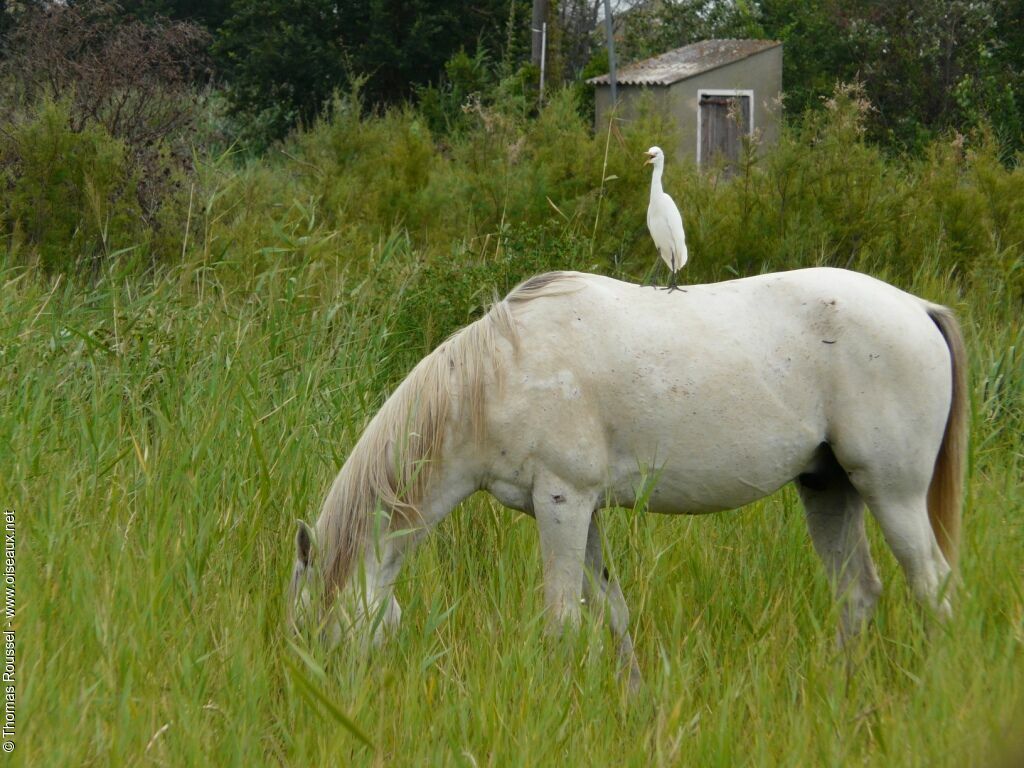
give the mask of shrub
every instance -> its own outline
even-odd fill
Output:
[[[432,258],[417,266],[407,281],[394,323],[395,329],[413,361],[434,347],[452,333],[482,315],[494,300],[505,295],[518,284],[533,275],[554,270],[593,269],[597,266],[589,263],[587,242],[574,234],[547,227],[520,226],[511,228],[496,239],[494,250],[476,254],[463,246],[447,257]]]
[[[0,136],[0,170],[6,193],[0,215],[3,229],[17,240],[25,239],[37,248],[42,265],[48,269],[71,269],[84,260],[110,253],[114,247],[134,244],[142,229],[141,210],[133,192],[138,180],[131,168],[125,143],[109,135],[100,125],[91,124],[76,132],[69,127],[69,103],[45,100],[28,118],[12,125]]]
[[[98,127],[122,143],[125,168],[137,182],[134,190],[140,210],[152,224],[166,197],[174,195],[183,175],[191,171],[192,152],[185,139],[195,123],[197,111],[194,84],[208,76],[204,51],[210,35],[194,24],[156,19],[148,23],[125,18],[118,4],[101,0],[95,2],[69,4],[50,2],[29,5],[21,14],[6,43],[3,74],[18,87],[7,95],[7,119],[20,108],[30,109],[48,99],[65,104],[67,127],[73,133],[89,132]]]

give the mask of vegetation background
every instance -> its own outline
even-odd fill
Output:
[[[417,359],[527,275],[573,267],[642,281],[656,260],[643,222],[649,181],[639,163],[648,145],[672,146],[672,127],[655,111],[593,131],[583,76],[604,66],[593,2],[547,3],[552,87],[540,105],[525,2],[138,1],[5,4],[0,16],[0,378],[0,495],[18,514],[18,761],[25,765],[613,764],[618,765],[1011,765],[1024,727],[1024,490],[1024,170],[1023,166],[1024,8],[1019,0],[901,4],[695,1],[639,4],[619,20],[620,52],[629,59],[711,35],[773,36],[786,42],[787,128],[776,148],[748,144],[739,167],[702,169],[670,157],[665,184],[682,208],[692,255],[685,279],[696,282],[824,263],[863,270],[958,310],[970,345],[973,431],[958,614],[946,628],[927,627],[876,529],[870,531],[887,592],[863,647],[837,652],[834,609],[791,488],[736,513],[682,520],[648,516],[643,508],[607,512],[607,548],[628,600],[647,689],[632,700],[619,688],[604,631],[588,624],[565,655],[542,639],[540,572],[533,523],[480,495],[463,504],[408,564],[398,591],[406,616],[396,639],[367,661],[296,644],[282,626],[296,518],[313,519],[326,488],[365,423]]]

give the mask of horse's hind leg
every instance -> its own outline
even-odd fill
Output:
[[[815,548],[824,565],[841,608],[841,625],[840,640],[844,641],[856,635],[871,617],[882,589],[870,552],[864,526],[864,502],[830,452],[816,471],[799,476],[797,484],[799,493],[805,508],[807,524]]]
[[[603,617],[607,617],[609,627],[618,644],[618,654],[620,670],[624,671],[628,670],[630,690],[636,691],[642,682],[642,678],[629,631],[629,611],[617,579],[610,575],[604,565],[601,538],[596,511],[591,520],[588,531],[583,588],[584,602]]]
[[[861,494],[878,523],[888,544],[902,567],[915,598],[944,619],[951,614],[948,590],[951,570],[937,543],[928,514],[927,496],[934,460],[929,451],[903,452],[886,455],[877,450],[866,460],[857,461],[858,453],[847,456],[837,449],[837,459],[850,469],[849,479]],[[859,456],[869,455],[863,449]]]
[[[926,490],[901,499],[897,494],[879,498],[869,498],[869,505],[889,545],[905,573],[913,594],[918,601],[932,610],[941,618],[948,618],[952,614],[949,591],[951,570],[937,543],[928,515]]]
[[[859,451],[852,451],[848,445],[836,449],[836,458],[849,470],[849,479],[866,501],[888,544],[902,567],[915,598],[943,619],[952,614],[948,591],[951,570],[938,545],[928,514],[927,496],[934,463],[934,453],[924,449],[890,452],[875,448],[870,452],[862,447]],[[897,445],[904,443],[898,434],[890,440]]]

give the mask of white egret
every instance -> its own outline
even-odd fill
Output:
[[[647,225],[661,257],[670,271],[669,291],[679,290],[676,283],[676,271],[687,263],[688,255],[681,215],[673,199],[663,191],[662,178],[665,159],[663,151],[658,146],[653,146],[645,153],[648,159],[645,164],[654,164],[649,205],[647,215]]]

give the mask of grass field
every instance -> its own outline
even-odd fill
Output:
[[[0,498],[17,512],[18,735],[16,757],[25,766],[338,765],[991,765],[1024,727],[1024,454],[1024,340],[1017,298],[979,279],[963,292],[938,270],[921,269],[908,288],[959,308],[971,350],[973,431],[958,610],[949,626],[931,632],[909,598],[904,579],[872,523],[873,548],[886,588],[874,628],[850,656],[835,650],[836,613],[791,487],[739,512],[699,518],[660,518],[635,509],[606,512],[607,547],[632,611],[631,623],[647,687],[630,700],[615,679],[612,645],[600,627],[586,626],[565,652],[543,638],[540,571],[534,522],[479,494],[460,507],[407,565],[397,593],[406,613],[396,638],[365,663],[339,653],[295,650],[283,629],[284,589],[291,568],[296,518],[314,518],[323,494],[364,424],[413,359],[388,321],[396,307],[365,301],[360,286],[314,262],[224,283],[208,267],[175,267],[143,281],[110,270],[85,283],[6,266],[0,305]],[[349,717],[373,745],[365,746],[339,720]]]
[[[588,625],[564,645],[544,637],[537,538],[533,522],[480,495],[462,505],[408,563],[397,591],[405,616],[397,636],[368,661],[294,645],[283,624],[297,518],[314,519],[326,490],[364,425],[416,360],[491,298],[533,272],[571,266],[639,279],[655,258],[643,224],[647,184],[640,153],[653,143],[672,147],[671,129],[653,116],[594,135],[566,90],[535,119],[484,109],[464,133],[438,141],[413,110],[366,115],[346,104],[258,159],[196,149],[196,166],[150,221],[139,217],[113,138],[70,133],[58,104],[31,110],[8,147],[19,147],[0,214],[0,498],[17,518],[17,761],[26,766],[591,765],[1005,765],[1024,726],[1024,304],[1024,165],[1006,162],[989,136],[937,141],[919,158],[890,158],[864,141],[864,101],[842,88],[823,112],[787,129],[777,148],[746,153],[733,180],[680,161],[670,166],[668,186],[685,212],[692,282],[820,263],[857,267],[959,311],[971,354],[972,439],[958,610],[950,625],[929,629],[873,524],[869,532],[886,589],[875,625],[850,654],[835,649],[836,613],[792,488],[736,513],[676,520],[624,509],[606,512],[607,552],[623,586],[646,688],[628,699],[615,678],[613,649],[604,628]]]

